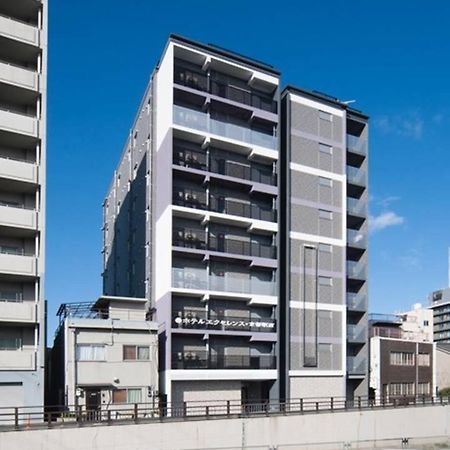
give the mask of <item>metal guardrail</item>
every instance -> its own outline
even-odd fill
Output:
[[[450,405],[450,397],[436,397],[423,395],[417,396],[380,397],[376,398],[360,397],[350,400],[342,397],[320,398],[301,398],[283,402],[268,401],[257,403],[245,403],[227,400],[220,401],[175,403],[165,404],[156,402],[112,405],[103,405],[96,409],[88,409],[84,406],[61,406],[0,407],[0,431],[26,430],[40,428],[91,426],[96,425],[108,425],[132,423],[146,423],[157,421],[221,419],[228,418],[275,416],[293,414],[308,414],[329,413],[359,410],[366,410],[428,406],[437,406]]]

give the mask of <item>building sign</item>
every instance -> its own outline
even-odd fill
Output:
[[[176,317],[174,322],[180,325],[185,325],[202,327],[207,326],[222,326],[226,328],[264,328],[270,331],[275,328],[275,323],[271,322],[257,321],[252,320],[228,319],[208,319],[188,318]]]

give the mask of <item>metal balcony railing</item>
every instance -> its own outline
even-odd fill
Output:
[[[209,250],[215,251],[240,255],[274,259],[276,258],[276,247],[270,244],[263,244],[261,243],[234,239],[217,237],[210,235],[209,238]]]
[[[266,221],[275,222],[276,220],[276,212],[271,205],[266,207],[253,203],[245,203],[233,200],[229,200],[220,195],[212,194],[210,196],[210,205],[209,210],[215,212],[233,215]]]
[[[172,354],[172,369],[276,369],[276,357],[272,355],[250,356],[252,355],[225,355],[209,354],[205,351],[191,351],[187,352],[176,352]]]

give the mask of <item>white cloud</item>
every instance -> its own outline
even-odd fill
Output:
[[[383,198],[382,198],[377,201],[377,204],[383,208],[383,209],[387,209],[391,204],[392,203],[400,200],[402,198],[398,196],[388,196]]]
[[[424,123],[423,119],[416,113],[410,113],[405,115],[401,115],[387,116],[388,115],[380,116],[375,119],[374,123],[384,134],[396,134],[400,136],[416,139],[420,139],[423,133]]]
[[[387,211],[375,216],[369,216],[369,228],[371,232],[375,232],[380,231],[386,228],[394,226],[404,224],[404,218],[398,215],[392,211]]]
[[[406,254],[399,257],[399,261],[402,266],[406,268],[417,268],[421,266],[421,253],[418,249],[412,248]]]

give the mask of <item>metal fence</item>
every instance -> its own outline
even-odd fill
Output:
[[[149,403],[121,404],[112,404],[102,405],[95,409],[90,409],[85,406],[64,406],[4,407],[0,408],[0,431],[21,430],[34,428],[70,426],[110,425],[121,423],[143,423],[155,421],[186,420],[202,420],[220,418],[256,417],[293,414],[317,414],[327,412],[338,412],[354,410],[370,410],[374,409],[414,407],[450,404],[450,397],[434,397],[424,396],[383,397],[377,398],[360,397],[350,400],[342,397],[293,399],[286,402],[267,401],[258,403],[225,400],[221,401],[170,403],[153,402]]]

